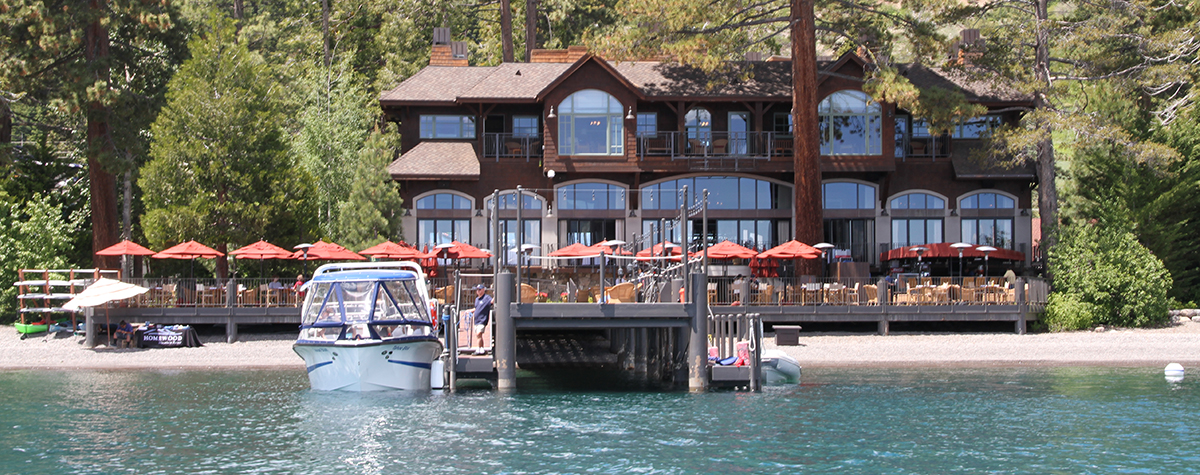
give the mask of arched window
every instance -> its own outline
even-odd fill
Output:
[[[696,204],[701,199],[703,190],[708,190],[708,206],[710,210],[734,210],[734,216],[746,216],[745,220],[726,217],[709,219],[709,238],[713,243],[729,240],[747,247],[764,250],[779,243],[778,234],[780,223],[788,223],[787,218],[755,218],[745,213],[735,213],[742,210],[790,210],[792,187],[754,178],[730,176],[697,176],[669,180],[641,187],[641,205],[643,210],[679,210],[681,189],[686,186],[688,191],[685,203]],[[650,241],[659,242],[664,238],[657,220],[649,219],[642,222],[642,235],[651,237]],[[701,240],[703,227],[700,219],[689,220],[687,232],[695,242]],[[675,243],[679,238],[679,229],[668,229],[665,238]]]
[[[964,209],[1010,209],[1015,207],[1015,201],[1011,198],[1002,194],[985,192],[971,195],[962,199],[960,207]]]
[[[499,209],[504,210],[517,210],[517,193],[514,189],[513,191],[503,191],[499,193],[500,197]],[[541,198],[530,192],[522,192],[521,201],[522,204],[521,208],[525,210],[541,210],[543,207]],[[486,208],[491,209],[493,205],[493,201],[490,197],[486,202]]]
[[[625,188],[617,185],[595,182],[582,182],[558,187],[557,194],[558,210],[626,210]]]
[[[708,143],[712,137],[712,123],[711,114],[707,109],[701,108],[697,108],[689,111],[685,114],[685,127],[688,140],[699,140],[704,143]]]
[[[624,138],[622,105],[614,96],[598,90],[581,90],[567,97],[558,105],[559,141],[559,155],[622,155]]]
[[[881,106],[863,92],[846,90],[836,92],[828,96],[819,104],[821,148],[821,155],[881,155],[882,131]]]
[[[894,198],[891,202],[891,209],[945,209],[945,200],[933,195],[924,193],[910,193]]]
[[[416,209],[438,209],[442,210],[455,209],[471,209],[471,204],[469,199],[452,193],[435,193],[418,199]]]
[[[876,194],[875,187],[864,184],[852,182],[832,182],[823,184],[823,193],[824,209],[874,209],[876,205]]]
[[[965,212],[961,221],[962,238],[963,242],[981,245],[989,245],[999,248],[1013,248],[1013,218],[981,216],[977,212]],[[1015,199],[1002,194],[990,192],[981,192],[962,198],[959,206],[964,210],[1001,209],[1015,209]]]

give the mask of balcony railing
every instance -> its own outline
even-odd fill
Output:
[[[484,158],[490,158],[498,161],[502,158],[523,158],[527,162],[533,159],[540,159],[542,155],[542,137],[508,133],[484,133],[484,139],[483,154]]]
[[[768,159],[775,156],[791,157],[793,153],[794,141],[790,135],[771,132],[723,132],[719,131],[696,133],[665,131],[652,134],[639,135],[637,139],[639,158],[654,157],[669,157],[676,159],[739,158]]]

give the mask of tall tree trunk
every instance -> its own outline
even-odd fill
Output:
[[[537,14],[538,4],[537,0],[526,0],[525,43],[525,62],[531,62],[532,50],[538,48],[537,35]]]
[[[818,130],[817,73],[814,5],[813,0],[791,0],[791,22],[793,85],[794,195],[795,239],[811,245],[823,240],[819,134]],[[804,275],[816,275],[820,273],[821,263],[814,259],[802,259],[798,271]]]
[[[514,62],[514,46],[512,32],[512,16],[510,0],[501,0],[500,4],[502,45],[502,57],[503,62]]]
[[[330,40],[329,27],[329,19],[330,15],[329,0],[322,0],[322,26],[323,38],[324,60],[324,65],[327,70],[329,69],[331,62]]]
[[[128,170],[123,174],[122,220],[121,237],[126,240],[132,240],[131,218],[132,214],[131,210],[132,198],[132,171]],[[122,275],[128,277],[133,277],[133,262],[134,256],[122,255],[121,262]]]
[[[1038,179],[1038,203],[1042,235],[1040,245],[1041,256],[1048,256],[1048,251],[1057,243],[1058,213],[1058,197],[1056,185],[1056,175],[1052,133],[1053,125],[1043,116],[1039,115],[1035,126],[1037,131],[1042,134],[1037,143],[1037,158],[1036,167]],[[1034,102],[1035,113],[1048,111],[1051,105],[1046,98],[1052,85],[1049,70],[1049,36],[1047,24],[1048,20],[1048,0],[1038,0],[1036,10],[1037,21],[1035,58],[1036,68],[1035,74],[1039,90],[1035,91]]]
[[[243,0],[234,0],[233,5],[233,18],[236,20],[242,20],[244,17],[244,4]]]
[[[110,155],[113,149],[109,134],[108,107],[98,100],[88,104],[87,117],[87,160],[90,187],[90,207],[92,215],[93,237],[93,253],[118,243],[118,226],[115,176],[104,168],[101,157]],[[108,62],[109,50],[109,35],[101,21],[97,19],[85,29],[84,56],[93,75],[86,80],[108,83],[109,78]],[[93,263],[98,268],[115,268],[119,263],[114,258],[94,255]],[[90,7],[99,18],[105,16],[107,9],[105,0],[91,0]]]
[[[12,136],[12,116],[9,104],[6,100],[0,98],[0,164],[5,164],[11,162],[12,152],[11,148]]]

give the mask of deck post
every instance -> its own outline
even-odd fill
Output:
[[[882,336],[887,336],[889,332],[888,312],[886,308],[890,302],[890,288],[886,279],[880,279],[877,284],[877,298],[878,304],[881,308],[878,324],[878,333]]]
[[[707,353],[707,329],[708,309],[706,292],[697,291],[690,294],[692,316],[690,328],[690,338],[688,348],[688,360],[689,373],[688,380],[689,390],[693,392],[702,392],[708,389],[709,378],[707,372],[708,368]],[[707,289],[707,276],[700,273],[690,274],[693,289]]]
[[[236,342],[238,330],[237,325],[238,325],[232,316],[228,316],[230,317],[226,317],[226,321],[225,326],[227,343],[232,343]]]
[[[1014,295],[1018,313],[1018,317],[1015,323],[1015,332],[1019,335],[1024,335],[1026,332],[1027,314],[1028,308],[1027,296],[1025,290],[1025,278],[1017,278],[1015,282]]]
[[[636,350],[634,356],[634,374],[644,376],[647,371],[648,347],[648,337],[646,328],[639,328],[635,330],[636,334]]]
[[[96,339],[97,333],[99,333],[94,320],[95,311],[94,307],[84,307],[83,309],[85,317],[85,347],[90,348],[94,348],[98,345]]]
[[[513,274],[505,270],[498,274],[495,289],[495,328],[496,338],[494,344],[494,354],[498,378],[497,389],[502,390],[509,390],[516,389],[515,366],[515,327],[511,312],[511,307],[515,282]]]

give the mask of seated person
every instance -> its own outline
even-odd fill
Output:
[[[133,326],[124,320],[121,320],[118,325],[113,338],[117,340],[118,346],[132,346],[132,340],[136,330]]]
[[[278,277],[274,277],[268,285],[268,289],[275,290],[281,290],[285,288],[281,282],[280,282]]]

